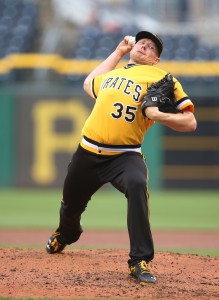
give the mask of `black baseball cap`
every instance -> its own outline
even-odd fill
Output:
[[[136,43],[140,40],[146,38],[152,40],[156,45],[158,49],[159,56],[160,56],[163,49],[163,43],[161,39],[161,38],[154,34],[150,32],[146,31],[141,31],[137,33],[135,38],[136,42]]]

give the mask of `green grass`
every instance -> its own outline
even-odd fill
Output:
[[[151,201],[151,209],[152,213],[151,218],[154,228],[161,229],[194,230],[209,231],[207,230],[218,231],[219,229],[219,191],[170,191],[168,192],[160,192],[152,194]]]
[[[219,191],[151,191],[150,196],[151,220],[151,224],[154,229],[165,230],[169,229],[176,230],[180,230],[219,231]],[[53,228],[58,225],[61,194],[61,190],[17,189],[19,190],[0,189],[0,228]],[[90,229],[126,229],[127,202],[124,195],[113,189],[104,188],[100,190],[94,195],[82,217],[82,223],[85,228]]]
[[[191,254],[205,256],[219,257],[218,249],[207,249],[189,248],[159,248],[155,250],[157,251],[155,252],[170,252],[182,254]]]
[[[219,231],[219,191],[151,191],[150,196],[151,220],[152,229],[161,230],[174,230],[178,231],[182,230],[205,231]],[[14,228],[37,229],[49,229],[53,230],[58,225],[59,217],[59,211],[61,196],[61,190],[20,189],[14,190],[0,189],[0,228]],[[85,230],[90,230],[94,229],[101,230],[109,229],[114,230],[127,230],[126,222],[127,214],[127,202],[125,196],[114,189],[109,189],[106,187],[97,192],[89,203],[82,217],[82,224]],[[174,249],[170,248],[166,249],[157,248],[156,251],[164,251],[215,256],[219,257],[218,249]],[[19,247],[29,248],[30,245],[19,245]],[[31,245],[31,247],[38,248],[40,245]],[[1,244],[1,248],[9,246]]]

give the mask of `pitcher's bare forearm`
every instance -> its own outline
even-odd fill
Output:
[[[103,74],[116,68],[116,67],[121,60],[132,48],[132,47],[128,42],[128,37],[126,36],[119,44],[115,50],[100,64],[87,76],[84,82],[84,84],[83,86],[85,91],[89,94],[90,94],[90,83],[95,76]]]
[[[148,107],[146,110],[146,115],[148,118],[168,127],[176,131],[182,132],[186,132],[195,131],[197,126],[197,123],[194,114],[188,110],[185,110],[179,113],[174,114],[170,113],[166,113],[160,112],[158,108],[156,107]]]

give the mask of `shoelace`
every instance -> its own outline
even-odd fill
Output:
[[[56,231],[53,235],[56,237],[60,235],[60,232]]]
[[[150,271],[148,264],[144,261],[139,262],[138,264],[140,268],[142,273],[149,273]]]
[[[64,246],[60,243],[59,243],[57,239],[55,238],[53,242],[51,242],[51,246],[53,247],[54,251],[57,251],[59,248],[60,247]]]

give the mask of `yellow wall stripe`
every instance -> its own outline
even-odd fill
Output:
[[[215,122],[219,121],[219,104],[218,102],[218,107],[209,107],[195,108],[195,115],[197,119],[198,123],[200,121],[204,121]]]
[[[179,151],[208,151],[206,150],[213,151],[219,151],[219,137],[217,136],[210,136],[212,137],[204,136],[191,136],[187,137],[179,136],[166,136],[164,139],[164,149],[166,150]]]
[[[219,179],[219,166],[177,166],[179,165],[169,166],[169,165],[163,167],[163,173],[164,179],[179,180],[215,180]]]
[[[21,68],[21,69],[32,68],[36,69],[41,68],[51,69],[61,74],[86,74],[92,71],[101,61],[97,60],[83,60],[67,59],[55,54],[43,54],[34,53],[30,54],[15,54],[7,56],[3,59],[0,60],[0,74],[4,74],[9,72],[14,69]],[[219,61],[200,61],[202,62],[194,61],[165,61],[160,63],[159,63],[158,67],[172,73],[176,76],[219,76]],[[127,61],[123,60],[118,66],[118,67],[126,65]]]

